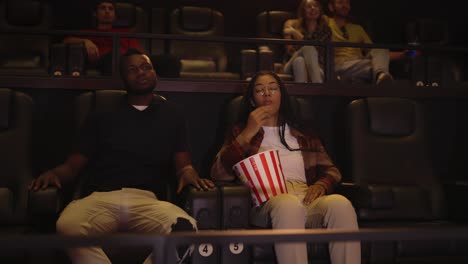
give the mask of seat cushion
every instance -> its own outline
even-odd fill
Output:
[[[227,72],[181,72],[180,77],[183,78],[188,78],[201,79],[199,78],[208,79],[227,79],[238,80],[240,79],[240,75],[235,73]]]
[[[41,57],[38,55],[33,55],[33,54],[29,56],[19,55],[19,54],[15,56],[10,58],[7,57],[0,60],[0,67],[9,68],[37,68],[41,66]]]
[[[368,207],[358,209],[358,216],[361,220],[380,219],[412,219],[419,220],[430,219],[432,216],[431,205],[429,193],[424,189],[417,186],[402,186],[370,185],[369,187],[370,197]]]
[[[215,72],[217,71],[216,62],[212,59],[182,59],[181,62],[181,71],[184,72]]]

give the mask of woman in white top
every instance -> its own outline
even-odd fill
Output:
[[[211,175],[215,180],[233,180],[237,179],[232,170],[233,165],[249,156],[265,150],[274,149],[278,150],[286,182],[288,193],[276,196],[252,210],[255,217],[270,217],[273,229],[329,228],[358,229],[355,211],[349,200],[343,196],[333,193],[335,187],[341,180],[341,175],[338,169],[331,161],[317,135],[300,124],[298,113],[293,113],[288,95],[284,85],[278,76],[272,72],[260,72],[253,77],[243,98],[239,122],[233,126],[216,158],[212,168]],[[360,263],[360,242],[356,241],[349,242],[330,242],[329,249],[332,263]],[[307,263],[307,256],[306,243],[276,243],[275,248],[277,259],[279,264],[302,263]]]

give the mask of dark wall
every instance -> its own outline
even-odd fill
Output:
[[[462,4],[454,1],[452,6],[439,1],[407,0],[388,1],[362,0],[353,0],[352,5],[352,15],[362,21],[372,21],[375,41],[386,43],[405,43],[405,24],[416,18],[428,18],[446,20],[451,24],[453,44],[467,44],[466,30],[468,22],[465,18],[464,9],[457,7]],[[162,0],[158,1],[144,0],[129,0],[125,2],[133,2],[148,10],[152,7],[166,8],[168,13],[178,6],[187,5],[212,7],[222,12],[225,17],[225,31],[228,36],[255,37],[255,16],[259,13],[266,10],[283,10],[295,12],[300,1],[296,0],[281,1],[267,0],[239,0],[235,1],[217,0],[172,0]],[[76,29],[89,26],[91,20],[92,0],[68,1],[50,0],[54,8],[55,27],[61,29]],[[320,0],[325,3],[328,0]]]

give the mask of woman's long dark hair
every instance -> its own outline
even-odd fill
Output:
[[[285,128],[287,123],[291,128],[299,129],[302,127],[300,114],[299,111],[294,111],[290,101],[290,98],[287,92],[285,85],[276,73],[269,71],[260,71],[251,79],[244,94],[241,104],[239,119],[239,123],[246,124],[250,113],[257,107],[253,105],[254,99],[254,90],[256,81],[259,77],[267,75],[272,77],[276,80],[279,85],[281,94],[281,99],[279,113],[278,118],[279,134],[281,143],[290,151],[298,151],[302,149],[294,149],[290,147],[287,143],[285,139]]]
[[[307,26],[305,16],[305,7],[307,3],[310,0],[302,0],[299,5],[297,11],[297,17],[299,21],[300,26],[301,26],[300,30],[304,33],[311,33],[307,31]],[[328,26],[324,18],[324,10],[320,1],[318,0],[314,0],[317,4],[319,8],[320,14],[320,15],[317,21],[317,29],[322,30],[326,27]]]

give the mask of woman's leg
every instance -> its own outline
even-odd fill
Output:
[[[330,195],[326,195],[318,198],[307,207],[307,217],[306,228],[318,228],[337,229],[358,230],[358,225],[355,211],[350,201],[342,195],[334,194]],[[332,264],[361,264],[361,250],[359,241],[351,241],[341,242],[329,242],[329,250]]]
[[[310,79],[312,83],[323,83],[323,77],[321,71],[321,70],[318,59],[318,53],[317,49],[313,46],[304,46],[297,52],[300,52],[305,60],[305,63],[308,74]]]
[[[303,57],[297,52],[295,52],[293,56],[290,59],[285,65],[284,68],[284,72],[289,74],[293,73],[294,81],[300,83],[306,83],[307,81],[307,74],[305,61]]]
[[[260,214],[262,216],[267,216],[271,217],[272,225],[273,229],[305,229],[305,208],[295,195],[287,194],[282,194],[272,198],[263,205],[260,209],[255,211],[256,214]],[[277,262],[280,264],[288,264],[293,263],[298,264],[307,263],[307,250],[306,243],[275,243],[275,250],[277,258]]]

